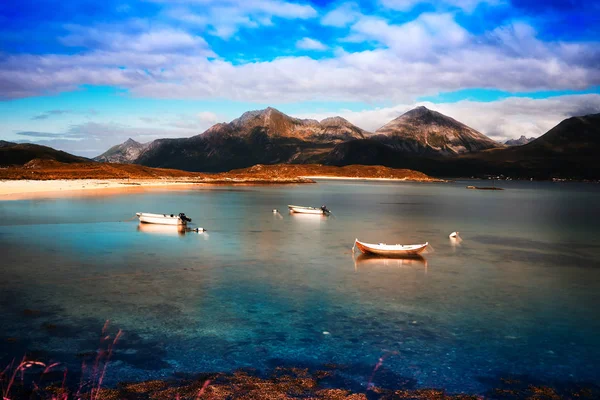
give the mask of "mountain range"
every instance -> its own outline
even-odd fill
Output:
[[[373,165],[415,169],[431,175],[447,177],[465,176],[504,175],[516,178],[549,178],[553,177],[600,178],[600,164],[594,159],[600,148],[600,114],[569,118],[542,136],[526,144],[510,146],[496,142],[479,132],[454,119],[423,107],[410,110],[374,132],[367,132],[340,117],[327,118],[321,121],[294,118],[270,107],[263,110],[249,111],[228,123],[220,123],[193,137],[177,139],[160,139],[143,144],[130,139],[95,158],[96,162],[133,163],[151,167],[172,168],[190,171],[218,172],[260,164],[299,164],[316,163],[341,166],[354,164]],[[63,162],[78,162],[88,160],[42,146],[0,142],[0,154],[8,154],[6,149],[11,149],[12,156],[0,158],[0,165],[21,164],[33,158],[53,158]]]
[[[393,151],[409,155],[446,156],[487,149],[504,147],[479,132],[449,117],[423,107],[419,107],[400,116],[373,133],[363,130],[341,117],[327,118],[321,121],[293,118],[271,107],[261,110],[247,112],[229,123],[216,124],[200,135],[183,139],[160,139],[144,145],[130,139],[94,159],[101,161],[137,163],[154,167],[177,168],[195,171],[219,171],[245,167],[256,164],[293,163],[321,163],[333,158],[331,154],[337,146],[355,141],[372,140],[384,145]]]

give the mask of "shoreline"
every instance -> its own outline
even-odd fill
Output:
[[[44,180],[0,180],[0,201],[7,200],[18,200],[43,197],[59,197],[67,195],[86,194],[97,192],[105,193],[109,190],[120,192],[127,190],[150,188],[168,188],[188,186],[195,186],[258,185],[277,185],[318,183],[314,180],[344,180],[419,183],[430,183],[447,182],[439,179],[423,180],[417,180],[406,178],[379,178],[331,176],[323,175],[314,176],[298,176],[297,178],[277,179],[243,178],[228,178],[202,179],[186,177],[177,178],[135,179],[66,179]]]
[[[150,180],[138,179],[133,180],[129,179],[60,179],[56,180],[0,180],[0,201],[5,200],[14,200],[38,197],[42,196],[53,197],[57,197],[62,195],[73,194],[92,191],[102,191],[110,189],[131,189],[153,187],[182,186],[194,184],[194,182],[188,182],[181,180],[168,180],[154,179]]]
[[[369,177],[361,177],[339,176],[315,175],[308,175],[306,176],[300,176],[303,178],[317,180],[349,180],[380,181],[415,183],[440,183],[449,182],[446,180],[433,178],[429,180],[418,180],[407,178],[391,178]]]

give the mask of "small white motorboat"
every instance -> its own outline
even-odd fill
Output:
[[[392,245],[388,245],[384,243],[374,244],[361,242],[357,239],[355,239],[355,245],[359,250],[365,254],[373,254],[381,256],[394,257],[412,257],[417,256],[424,251],[428,244],[428,243],[412,245],[404,245],[398,244]]]
[[[193,221],[183,213],[177,215],[173,214],[164,214],[142,213],[136,213],[136,215],[139,219],[140,222],[145,223],[167,225],[187,225],[187,223]]]
[[[449,238],[457,238],[459,236],[459,232],[452,232],[449,236]]]
[[[306,214],[329,215],[331,212],[325,205],[319,208],[311,207],[288,205],[289,211],[292,213]]]

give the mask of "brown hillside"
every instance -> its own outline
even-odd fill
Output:
[[[439,181],[438,179],[430,177],[423,173],[408,169],[395,169],[382,166],[352,165],[341,167],[321,165],[322,164],[290,164],[260,165],[260,164],[249,168],[233,170],[225,174],[231,176],[259,176],[279,178],[280,177],[319,177],[360,178],[366,179],[370,178],[385,179],[396,179],[414,181]]]
[[[223,173],[213,174],[189,172],[173,169],[154,168],[131,164],[89,163],[66,164],[51,160],[45,160],[35,159],[20,167],[10,167],[0,169],[0,179],[7,180],[43,180],[104,179],[153,179],[180,180],[192,182],[221,183],[302,183],[314,181],[302,177],[313,176],[359,178],[374,178],[397,179],[413,181],[437,181],[421,172],[405,169],[396,169],[380,166],[372,166],[352,165],[343,167],[327,166],[316,164],[292,165],[287,164],[267,165],[256,165],[249,168],[234,170]]]

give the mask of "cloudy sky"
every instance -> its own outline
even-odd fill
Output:
[[[130,137],[143,142],[162,137],[183,137],[199,134],[216,122],[228,121],[249,110],[273,106],[293,116],[320,118],[340,114],[366,130],[373,130],[416,105],[425,105],[462,121],[497,140],[525,136],[539,136],[566,117],[600,112],[600,0],[444,0],[429,2],[417,0],[296,1],[278,0],[77,0],[5,0],[0,3],[0,139],[37,142],[91,157]]]

